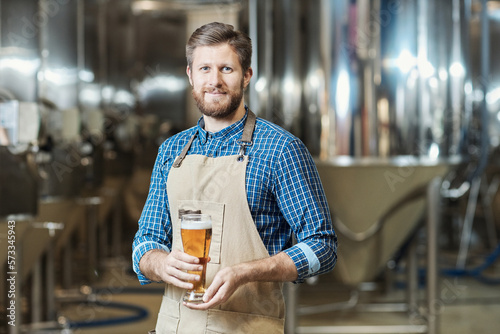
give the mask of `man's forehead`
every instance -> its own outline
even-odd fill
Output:
[[[239,62],[238,55],[229,44],[219,44],[211,46],[200,46],[195,49],[193,53],[193,63],[209,61],[226,60],[226,61],[231,60]]]

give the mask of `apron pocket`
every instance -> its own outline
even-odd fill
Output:
[[[202,214],[209,214],[212,219],[212,238],[209,252],[210,262],[212,263],[219,264],[221,260],[222,233],[223,229],[225,206],[223,203],[191,200],[178,200],[178,210],[200,210]],[[182,246],[180,230],[180,223],[179,225],[177,233],[180,247],[182,250]]]
[[[179,322],[180,304],[179,302],[170,298],[164,295],[162,302],[159,312],[156,327],[156,334],[173,334],[177,333],[178,326]]]
[[[212,309],[208,311],[207,325],[205,334],[251,334],[255,333],[278,334],[284,334],[284,319],[277,318],[253,314],[241,313]]]

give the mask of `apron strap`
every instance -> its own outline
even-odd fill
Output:
[[[245,153],[245,149],[247,145],[248,146],[252,145],[252,138],[256,122],[256,115],[249,109],[248,108],[248,113],[245,125],[241,139],[241,140],[238,141],[239,146],[240,144],[240,149],[238,155],[238,161],[243,161],[243,157]]]
[[[196,136],[197,132],[195,132],[181,152],[174,162],[173,165],[174,168],[179,168],[189,149]]]
[[[238,143],[240,145],[240,149],[238,155],[238,161],[243,161],[243,157],[245,153],[245,147],[252,145],[252,137],[256,122],[256,115],[248,108],[248,113],[243,132],[242,136]],[[197,135],[197,130],[190,139],[179,155],[176,159],[173,164],[173,168],[179,168],[182,162],[186,156],[188,151],[194,140]]]
[[[249,108],[247,118],[243,132],[241,139],[241,142],[246,143],[248,144],[246,145],[251,145],[252,143],[252,137],[256,122],[256,116]]]

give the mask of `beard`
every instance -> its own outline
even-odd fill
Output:
[[[227,117],[235,112],[241,103],[244,91],[244,82],[242,78],[241,84],[238,90],[228,91],[221,88],[204,89],[198,90],[193,87],[192,94],[198,108],[203,115],[215,118],[222,119]],[[225,93],[224,95],[209,102],[205,101],[205,92],[211,93],[209,92],[216,91]]]

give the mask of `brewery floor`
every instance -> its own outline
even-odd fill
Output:
[[[154,328],[163,288],[161,284],[140,285],[131,269],[131,243],[137,227],[135,218],[120,226],[121,244],[118,248],[120,257],[106,258],[100,261],[100,271],[89,273],[88,265],[89,254],[85,247],[75,247],[73,258],[74,278],[72,290],[58,290],[58,323],[71,322],[76,323],[80,326],[64,333],[87,334],[103,334],[107,333],[136,334],[145,333]],[[320,276],[314,284],[305,283],[297,286],[299,312],[305,313],[307,306],[317,306],[335,303],[335,312],[326,307],[320,312],[298,316],[296,320],[296,334],[333,333],[404,333],[403,328],[421,324],[424,316],[420,314],[409,316],[405,308],[405,292],[404,259],[389,272],[375,283],[362,284],[362,289],[353,292],[339,284],[331,274]],[[487,284],[471,277],[441,276],[437,299],[435,305],[438,311],[438,334],[497,333],[500,325],[500,284]],[[481,263],[490,251],[483,250],[487,237],[476,237],[471,246],[467,264],[475,265]],[[439,256],[440,268],[452,268],[456,260],[456,250],[445,251],[441,248]],[[497,259],[488,273],[491,277],[500,277],[500,264]],[[419,306],[425,306],[425,281],[421,279],[422,285],[419,291]],[[135,208],[138,216],[143,205],[132,206],[130,200],[124,204],[128,209]],[[420,259],[425,259],[425,244],[419,248]],[[49,332],[28,330],[29,334]],[[61,270],[60,266],[56,271],[56,276],[60,278]],[[420,267],[425,270],[425,261],[421,260]],[[0,334],[4,332],[0,321]],[[63,333],[59,329],[50,333]],[[147,194],[147,185],[142,192]],[[28,313],[23,319],[29,319]]]
[[[162,287],[159,283],[140,287],[125,260],[109,262],[106,268],[94,286],[97,298],[101,300],[100,304],[85,303],[81,301],[61,305],[62,311],[60,315],[89,326],[73,330],[73,333],[90,334],[118,333],[125,334],[145,333],[154,327],[161,299]],[[393,282],[383,289],[378,284],[364,284],[365,289],[359,293],[356,309],[347,307],[343,310],[330,311],[298,317],[296,333],[342,333],[340,325],[346,333],[404,333],[397,326],[415,325],[421,323],[423,316],[410,317],[406,311],[382,311],[381,306],[395,306],[402,305],[405,297],[404,280],[398,281],[398,275],[393,275]],[[500,290],[498,285],[489,285],[470,277],[440,277],[439,299],[435,304],[439,311],[439,334],[497,333],[500,326]],[[349,290],[334,282],[331,276],[320,276],[315,284],[303,284],[298,286],[298,307],[328,304],[347,301],[353,296]],[[370,311],[359,311],[361,306],[377,303],[378,307]],[[374,326],[361,328],[361,331],[354,331],[352,326]],[[422,301],[425,295],[425,288],[421,287],[420,292]],[[498,277],[498,267],[493,274]]]

